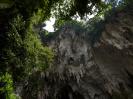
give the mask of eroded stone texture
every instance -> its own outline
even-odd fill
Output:
[[[92,48],[91,47],[86,38],[87,34],[88,33],[84,32],[81,33],[75,29],[74,29],[70,26],[66,26],[62,28],[59,34],[55,39],[53,42],[52,40],[50,44],[51,46],[49,47],[53,48],[57,56],[56,57],[55,62],[53,66],[47,70],[46,77],[47,79],[51,79],[51,86],[50,83],[47,83],[46,87],[48,87],[49,85],[50,89],[49,88],[48,93],[53,95],[52,99],[55,97],[57,97],[57,99],[88,99],[89,96],[91,98],[89,99],[94,99],[94,97],[108,97],[108,94],[105,89],[106,89],[104,84],[108,83],[107,82],[106,79],[101,72],[98,66],[95,62]],[[46,89],[48,88],[44,88],[44,90]],[[51,95],[50,96],[47,97],[51,97]]]
[[[117,12],[116,16],[112,17],[112,19],[105,24],[105,28],[101,34],[99,41],[95,42],[93,46],[89,43],[88,35],[89,36],[87,32],[83,31],[80,29],[73,28],[71,25],[65,26],[59,31],[58,35],[55,36],[55,38],[48,42],[49,47],[51,47],[55,53],[55,60],[53,64],[47,69],[45,73],[42,73],[39,79],[43,79],[43,84],[42,91],[38,91],[38,99],[133,99],[133,43],[133,14],[131,14],[132,10],[128,12],[126,11]],[[26,99],[30,99],[30,95],[24,98]]]

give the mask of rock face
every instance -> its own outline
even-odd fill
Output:
[[[43,80],[44,84],[42,91],[38,92],[38,99],[133,99],[133,13],[131,9],[129,10],[118,12],[105,24],[105,28],[102,32],[100,37],[98,41],[96,41],[93,46],[88,42],[90,42],[88,38],[88,33],[83,30],[79,28],[74,28],[70,25],[64,26],[55,37],[55,38],[49,41],[48,44],[54,51],[56,55],[54,63],[46,70],[46,73],[40,75]],[[24,99],[31,99],[29,97]]]

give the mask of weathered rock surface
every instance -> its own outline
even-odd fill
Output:
[[[129,12],[125,11],[118,12],[105,24],[105,28],[101,34],[99,40],[95,42],[93,46],[89,43],[88,33],[79,28],[73,28],[70,24],[69,26],[65,26],[60,30],[58,35],[54,36],[56,37],[47,43],[53,49],[56,55],[54,63],[48,68],[44,74],[42,73],[40,79],[43,79],[44,85],[41,91],[38,92],[38,99],[133,99],[133,14],[131,8]],[[30,95],[29,97],[24,99],[30,99]]]

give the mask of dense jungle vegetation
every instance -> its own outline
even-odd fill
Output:
[[[51,49],[41,42],[40,35],[40,30],[41,31],[45,21],[50,19],[48,18],[52,17],[56,17],[56,21],[54,26],[57,31],[61,26],[67,22],[69,22],[72,24],[77,24],[82,25],[85,29],[89,31],[93,31],[94,35],[99,30],[95,30],[93,26],[97,27],[98,24],[95,24],[105,18],[108,18],[111,13],[110,12],[115,9],[120,10],[133,1],[131,0],[104,0],[106,1],[100,0],[0,0],[0,99],[5,99],[4,96],[7,99],[18,99],[18,97],[14,92],[15,84],[20,82],[25,83],[26,79],[28,79],[35,73],[45,72],[45,69],[51,64],[54,57],[54,54]],[[91,19],[88,22],[87,18],[87,15],[91,15],[93,14],[96,13],[95,17]],[[77,22],[76,20],[76,16],[81,17],[81,19],[85,21],[83,22]],[[49,35],[44,29],[43,33]]]

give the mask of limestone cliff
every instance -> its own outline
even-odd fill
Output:
[[[45,73],[42,73],[39,79],[43,79],[43,86],[42,91],[38,91],[38,99],[133,99],[133,11],[132,7],[123,11],[119,11],[114,15],[106,22],[103,30],[100,35],[98,40],[92,45],[89,37],[89,33],[80,28],[74,28],[70,25],[66,25],[61,28],[58,33],[55,37],[46,43],[52,48],[55,53],[55,59],[53,64],[47,69]],[[28,96],[23,99],[30,99],[30,96],[26,95]]]

